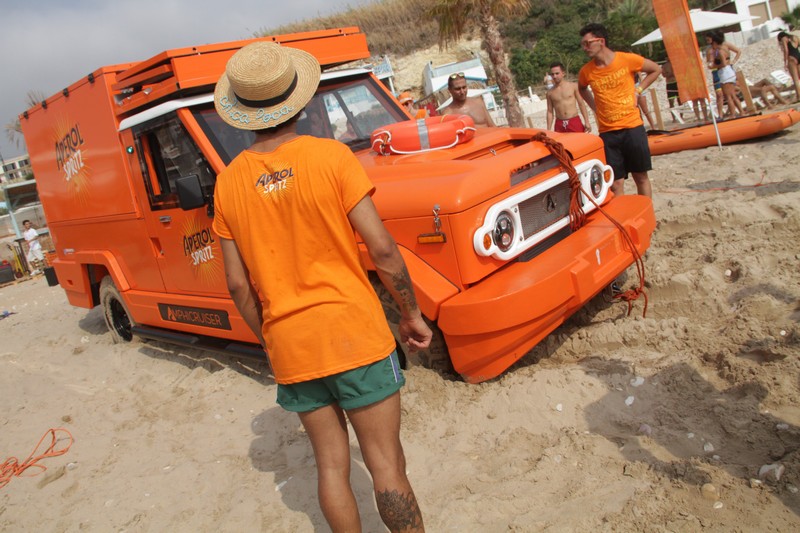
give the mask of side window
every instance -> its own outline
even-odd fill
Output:
[[[215,176],[204,156],[184,127],[178,117],[174,113],[137,127],[134,131],[134,135],[143,175],[146,183],[151,207],[155,209],[175,208],[178,204],[175,183],[178,178],[193,175],[198,175],[205,194],[213,194]]]

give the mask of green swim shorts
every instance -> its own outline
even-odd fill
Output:
[[[387,357],[374,363],[333,375],[304,382],[286,385],[278,384],[277,403],[287,411],[298,412],[308,412],[336,402],[343,409],[348,410],[370,405],[386,398],[398,391],[406,382],[399,364],[397,352],[395,350]]]

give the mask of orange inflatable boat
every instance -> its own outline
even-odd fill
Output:
[[[790,109],[782,111],[766,114],[755,115],[718,122],[720,139],[722,144],[728,144],[756,138],[775,133],[800,121],[800,112],[794,109]],[[704,125],[669,131],[648,132],[648,139],[651,155],[659,155],[686,150],[698,149],[716,145],[717,140],[713,124]]]

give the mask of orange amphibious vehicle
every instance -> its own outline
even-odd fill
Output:
[[[634,262],[634,253],[621,231],[594,206],[598,205],[624,227],[639,255],[648,248],[655,223],[651,200],[640,196],[615,197],[609,192],[613,173],[604,161],[602,142],[595,135],[551,134],[565,149],[558,160],[544,143],[534,139],[537,129],[480,128],[449,148],[402,155],[382,155],[372,150],[371,133],[405,123],[411,118],[371,71],[342,65],[369,55],[364,34],[354,27],[263,38],[313,53],[324,67],[321,85],[296,125],[300,133],[338,139],[352,147],[377,188],[373,199],[407,263],[423,313],[436,331],[431,348],[423,354],[407,355],[407,362],[454,369],[470,382],[479,382],[499,375]],[[54,268],[71,304],[89,308],[101,305],[114,341],[125,342],[136,336],[237,353],[264,356],[227,293],[218,237],[211,230],[215,176],[252,141],[252,133],[228,127],[213,110],[213,88],[229,57],[250,40],[166,51],[142,62],[100,68],[20,116],[44,210],[57,252]],[[570,225],[570,195],[579,184],[583,192],[574,196],[587,217],[581,228]],[[373,274],[374,283],[391,325],[396,326],[398,314],[388,293]],[[563,153],[576,170],[571,187]],[[315,238],[298,226],[297,239]],[[371,268],[366,250],[362,248],[365,268]]]
[[[800,112],[794,109],[725,120],[717,123],[721,144],[729,144],[757,138],[772,134],[791,126],[800,120]],[[717,138],[713,123],[705,125],[685,128],[664,132],[649,132],[648,139],[651,155],[659,155],[686,150],[698,149],[717,145]]]

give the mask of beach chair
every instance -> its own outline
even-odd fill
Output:
[[[785,70],[776,70],[771,72],[768,78],[771,83],[776,86],[782,97],[790,100],[794,99],[795,94],[793,81],[790,75]]]
[[[787,88],[793,88],[793,82],[791,77],[786,71],[782,70],[776,70],[771,72],[769,76],[770,82],[774,85],[781,91],[785,90]]]

